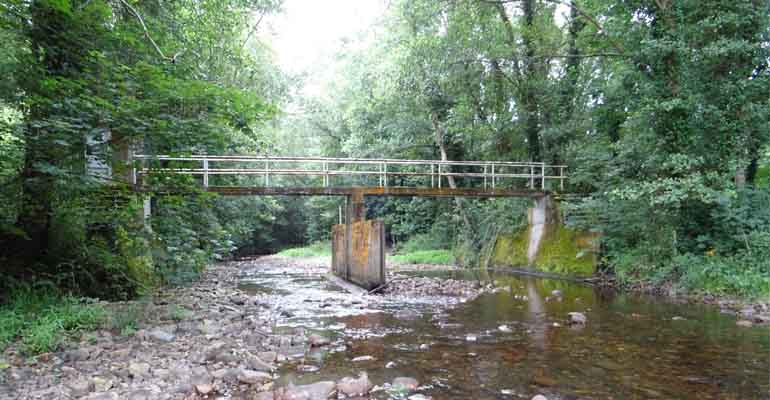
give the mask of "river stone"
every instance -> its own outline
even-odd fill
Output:
[[[364,395],[368,393],[372,389],[373,385],[365,372],[360,372],[359,378],[345,377],[340,380],[337,384],[337,389],[341,392],[349,396]]]
[[[93,384],[86,380],[77,380],[66,385],[69,389],[70,395],[73,397],[81,397],[86,395],[90,393],[93,388]]]
[[[261,359],[257,356],[251,356],[247,359],[247,363],[250,368],[259,371],[273,371],[276,367],[267,363]]]
[[[320,347],[324,346],[329,345],[331,341],[327,338],[317,334],[312,334],[308,337],[311,347]]]
[[[89,358],[90,354],[86,349],[80,348],[79,349],[75,349],[67,351],[62,354],[62,358],[64,361],[73,362],[86,360]]]
[[[171,342],[175,340],[176,336],[173,334],[160,329],[156,329],[147,333],[147,336],[157,341],[164,342]]]
[[[161,368],[158,368],[153,370],[152,375],[157,378],[162,379],[163,379],[167,378],[170,374],[169,370]]]
[[[217,370],[216,370],[211,373],[214,379],[219,379],[227,381],[233,381],[237,380],[237,377],[241,370],[237,368],[222,368]]]
[[[190,383],[192,385],[208,384],[212,383],[212,378],[207,369],[201,365],[197,367],[193,368],[191,372]]]
[[[746,320],[738,320],[736,323],[737,326],[742,327],[752,327],[753,325],[754,324],[750,321]]]
[[[268,363],[272,363],[277,361],[277,353],[273,351],[270,351],[266,352],[261,352],[256,355],[262,360]]]
[[[372,356],[368,355],[363,355],[365,356],[359,356],[352,359],[353,363],[354,362],[372,361],[376,359]]]
[[[280,398],[276,398],[273,392],[272,391],[268,391],[266,392],[262,392],[258,393],[251,398],[254,400],[281,400]]]
[[[331,381],[322,381],[311,384],[296,386],[291,385],[283,390],[282,394],[279,398],[283,400],[325,400],[331,397],[335,390],[336,384]]]
[[[419,383],[416,379],[409,377],[398,377],[393,380],[391,387],[402,390],[409,390],[409,391],[417,389],[419,387]]]
[[[144,377],[149,375],[150,365],[147,363],[130,363],[128,369],[129,375],[135,378]]]
[[[569,320],[570,324],[575,324],[582,325],[586,324],[587,320],[587,318],[583,313],[577,312],[570,312],[569,314],[568,312]]]
[[[201,384],[197,385],[194,385],[194,387],[198,393],[202,395],[206,395],[210,393],[214,390],[213,386],[210,384]]]
[[[432,398],[428,396],[426,396],[422,394],[415,394],[408,397],[408,400],[431,400]]]
[[[238,381],[248,384],[259,384],[267,382],[273,379],[270,374],[258,371],[248,370],[241,370],[237,377]]]
[[[538,394],[538,395],[533,396],[531,400],[548,400],[545,396]]]
[[[110,390],[113,386],[113,381],[111,380],[100,377],[92,377],[91,382],[95,391],[104,392]]]
[[[94,393],[84,399],[86,400],[118,400],[119,398],[118,394],[114,392],[107,392],[103,393]]]
[[[157,396],[152,392],[148,390],[144,389],[140,390],[137,390],[130,393],[127,397],[128,400],[153,400],[157,398]]]

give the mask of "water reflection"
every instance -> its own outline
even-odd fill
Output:
[[[435,298],[399,300],[370,300],[366,310],[353,310],[350,297],[338,292],[330,295],[320,277],[291,285],[276,274],[271,282],[303,298],[332,298],[341,305],[321,309],[322,313],[306,310],[309,303],[279,299],[297,315],[286,323],[333,327],[332,334],[339,336],[344,347],[321,351],[307,357],[305,362],[321,366],[319,373],[286,372],[293,382],[302,383],[357,375],[359,371],[366,370],[374,383],[381,384],[399,376],[412,376],[431,387],[424,392],[436,399],[472,398],[477,399],[529,398],[542,392],[552,399],[768,399],[770,390],[770,331],[766,328],[737,328],[734,318],[711,307],[673,304],[646,297],[619,295],[564,281],[548,280],[494,273],[490,275],[477,271],[452,271],[444,274],[457,279],[471,279],[495,283],[510,290],[486,295],[448,310]],[[567,314],[573,311],[585,313],[589,323],[577,329],[569,327]],[[352,362],[353,358],[366,355],[374,357],[371,361]],[[561,292],[560,299],[551,294],[555,289]],[[499,330],[500,325],[507,325],[511,330]],[[388,394],[380,393],[378,398],[387,398]]]

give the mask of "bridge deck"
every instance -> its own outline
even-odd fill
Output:
[[[564,189],[566,166],[532,162],[408,160],[299,157],[217,156],[204,155],[184,157],[137,155],[133,157],[132,183],[141,190],[146,178],[171,175],[199,176],[201,185],[205,190],[225,195],[276,195],[345,196],[362,194],[366,196],[483,197],[539,197],[553,189]],[[456,188],[449,187],[450,180],[454,181]]]
[[[537,189],[533,190],[525,189],[520,190],[504,189],[460,188],[429,188],[407,187],[246,187],[224,186],[208,186],[207,191],[229,196],[262,195],[316,196],[348,196],[356,194],[367,196],[408,196],[431,197],[540,197],[548,193]]]

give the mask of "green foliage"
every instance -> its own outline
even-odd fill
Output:
[[[595,252],[597,237],[577,231],[561,225],[548,226],[541,240],[541,244],[535,259],[535,265],[539,270],[571,276],[589,277],[595,272],[596,262]]]
[[[455,261],[455,257],[450,250],[440,250],[414,250],[402,252],[389,257],[389,260],[396,263],[405,264],[425,264],[448,265],[454,265]]]
[[[276,12],[280,2],[272,0],[177,2],[159,8],[146,2],[122,2],[95,1],[15,2],[0,4],[0,88],[0,200],[0,258],[9,261],[2,278],[28,281],[51,279],[57,286],[88,295],[125,299],[141,294],[158,283],[179,283],[196,275],[208,261],[228,256],[234,249],[234,233],[244,246],[251,241],[239,226],[231,233],[218,218],[232,216],[215,214],[211,198],[171,199],[161,195],[152,209],[160,215],[148,230],[141,219],[142,198],[113,180],[124,180],[131,166],[124,161],[129,151],[152,154],[258,152],[267,144],[257,130],[276,113],[276,103],[286,94],[286,83],[267,51],[252,34],[254,15]],[[193,179],[162,179],[146,182],[158,191],[189,186]],[[85,168],[95,160],[112,169],[112,176],[105,180]],[[258,219],[249,228],[255,232],[261,225]]]
[[[327,257],[331,256],[331,244],[328,242],[315,242],[308,246],[288,249],[280,251],[277,255],[288,257],[298,257],[302,258],[311,257]]]
[[[137,324],[144,315],[146,311],[147,305],[145,301],[141,299],[137,301],[125,303],[112,308],[105,326],[109,329],[119,332],[121,335],[126,336],[132,335],[137,329]]]
[[[85,299],[56,295],[49,290],[45,291],[41,289],[18,289],[10,295],[10,301],[0,307],[0,348],[4,348],[14,340],[19,339],[23,350],[29,354],[34,354],[53,351],[61,348],[68,336],[99,327],[104,318],[104,311],[102,307]]]

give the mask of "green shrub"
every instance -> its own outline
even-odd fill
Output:
[[[328,242],[316,242],[304,247],[292,248],[280,251],[278,254],[279,256],[290,257],[298,257],[302,258],[309,257],[316,257],[331,256],[331,244]]]
[[[408,264],[424,264],[447,265],[453,265],[455,262],[455,258],[450,250],[421,250],[408,253],[394,255],[388,258],[395,263]]]
[[[431,233],[425,234],[418,234],[409,238],[409,240],[398,246],[398,252],[405,253],[411,253],[426,250],[433,250],[446,249],[448,245],[445,237],[439,237]]]
[[[23,350],[29,354],[53,351],[59,349],[69,335],[79,332],[97,328],[102,322],[104,315],[103,308],[87,299],[80,299],[69,296],[60,296],[30,289],[18,289],[10,296],[11,301],[0,309],[0,349],[4,348],[14,340],[20,338]]]
[[[117,331],[122,335],[126,336],[131,334],[137,330],[137,323],[141,318],[144,313],[146,306],[145,302],[131,302],[116,308],[112,312],[108,321],[107,327],[112,330]]]

